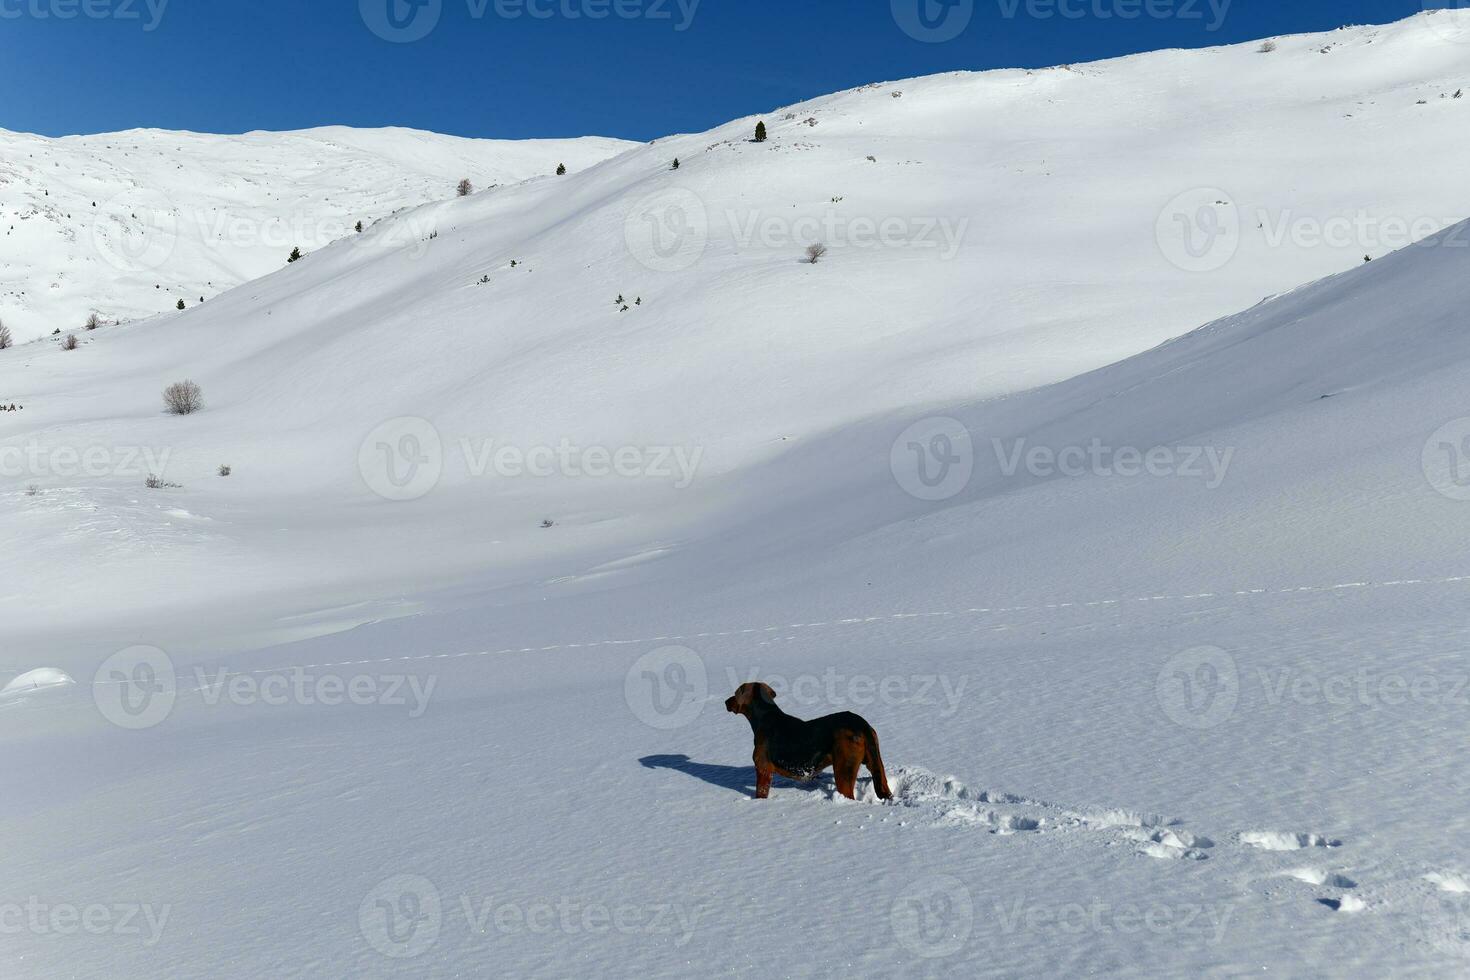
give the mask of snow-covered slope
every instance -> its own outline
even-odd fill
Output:
[[[688,975],[1244,975],[1454,975],[1470,952],[1470,851],[1457,762],[1466,751],[1464,625],[1470,458],[1467,224],[1395,250],[1271,241],[1254,215],[1464,215],[1445,155],[1459,151],[1457,72],[1470,72],[1469,16],[1444,12],[1395,25],[1204,52],[1168,52],[1067,71],[950,76],[848,92],[768,117],[769,143],[743,142],[755,120],[655,143],[582,171],[418,208],[187,312],[92,333],[77,351],[39,343],[0,353],[0,445],[22,468],[3,477],[5,678],[53,668],[0,703],[15,901],[140,906],[139,933],[79,937],[35,927],[0,949],[0,965],[23,975]],[[747,678],[771,681],[796,715],[859,709],[881,732],[895,802],[833,800],[829,781],[748,803],[750,730],[719,703]],[[1191,187],[1226,187],[1244,231],[1226,262],[1208,247],[1178,251],[1172,198]],[[855,219],[971,221],[958,249],[841,246]],[[805,234],[757,246],[729,229],[830,216],[828,256],[801,265]],[[185,375],[203,384],[204,412],[163,416],[158,390]],[[1066,134],[1072,153],[1027,171]],[[392,245],[404,225],[438,235]],[[147,470],[183,486],[145,490]],[[1403,179],[1405,144],[1424,176]]]
[[[553,172],[560,162],[577,171],[635,145],[603,138],[512,141],[463,139],[404,129],[361,130],[331,127],[304,131],[223,136],[146,130],[55,139],[0,130],[0,318],[20,340],[81,327],[92,312],[111,320],[139,318],[173,308],[180,297],[190,305],[280,267],[294,246],[311,251],[400,209],[450,197],[463,177],[481,189]]]

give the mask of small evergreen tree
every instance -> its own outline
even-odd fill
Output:
[[[355,231],[358,233],[362,233],[363,229],[363,222],[359,220],[355,226]]]
[[[564,175],[568,172],[564,164],[558,164],[556,172],[558,176]]]
[[[767,140],[767,131],[764,121],[759,121],[756,127],[754,141],[761,144]]]
[[[187,307],[184,301],[181,297],[177,303],[177,309],[182,311]]]
[[[288,258],[288,263],[293,263],[300,260],[302,256],[299,246],[293,248],[292,252]]]
[[[680,162],[677,157],[673,159],[671,170],[676,170],[680,169]]]

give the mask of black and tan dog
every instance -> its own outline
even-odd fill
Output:
[[[724,704],[729,712],[745,715],[752,728],[755,741],[753,757],[757,774],[756,798],[768,798],[773,772],[800,781],[810,780],[828,767],[832,767],[837,791],[849,799],[853,798],[859,767],[866,766],[873,779],[873,786],[878,797],[886,800],[892,798],[880,754],[877,734],[862,717],[850,712],[842,712],[807,721],[787,715],[774,703],[776,695],[770,686],[757,682],[742,684]]]

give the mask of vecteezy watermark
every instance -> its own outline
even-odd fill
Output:
[[[1111,902],[1098,898],[1085,902],[1035,902],[1020,896],[1006,902],[996,898],[993,910],[994,920],[1007,935],[1023,932],[1061,936],[1100,935],[1177,935],[1201,932],[1205,934],[1207,944],[1217,945],[1222,942],[1235,908],[1229,905]]]
[[[1321,670],[1300,665],[1259,666],[1243,675],[1234,657],[1216,646],[1193,647],[1173,656],[1162,666],[1156,681],[1156,697],[1166,717],[1182,727],[1201,730],[1217,727],[1233,717],[1241,702],[1248,697],[1271,708],[1291,706],[1350,708],[1450,707],[1470,709],[1470,673],[1440,672],[1429,670],[1396,671],[1370,667],[1342,670]]]
[[[846,214],[835,207],[819,213],[792,218],[785,215],[729,209],[724,212],[725,224],[731,231],[737,252],[759,249],[790,252],[801,246],[820,244],[832,249],[900,249],[935,250],[940,260],[951,260],[958,253],[970,223],[969,217],[877,215]]]
[[[692,723],[701,713],[709,698],[708,676],[704,660],[694,651],[684,646],[665,646],[642,655],[631,665],[625,676],[625,701],[638,719],[651,727],[662,730],[673,730]]]
[[[652,193],[641,198],[629,209],[624,222],[624,239],[627,248],[636,261],[655,272],[677,272],[691,267],[701,259],[708,245],[710,235],[708,213],[701,198],[692,192],[681,188],[671,188]]]
[[[930,417],[912,424],[895,439],[890,450],[890,469],[898,485],[911,496],[924,501],[940,501],[952,498],[964,490],[972,478],[975,459],[974,450],[968,430],[956,419],[945,417]]]
[[[125,729],[140,730],[161,724],[172,712],[178,693],[177,676],[171,659],[163,650],[150,646],[135,646],[120,651],[107,658],[94,675],[93,684],[94,701],[103,717],[110,722]]]
[[[170,0],[0,0],[0,20],[34,19],[39,20],[73,20],[79,18],[96,20],[139,21],[144,32],[153,32],[161,24]]]
[[[1159,213],[1155,228],[1156,240],[1161,253],[1175,266],[1187,272],[1212,272],[1224,267],[1236,255],[1241,243],[1241,224],[1239,211],[1228,193],[1218,188],[1207,187],[1188,190],[1172,198]]]
[[[444,460],[443,444],[438,430],[427,420],[415,417],[401,417],[384,422],[369,433],[359,446],[358,457],[359,472],[366,486],[378,496],[391,501],[407,501],[422,498],[437,486],[443,474]]]
[[[1322,247],[1384,253],[1417,245],[1465,249],[1470,243],[1464,228],[1459,228],[1447,235],[1438,234],[1457,225],[1457,220],[1449,217],[1424,215],[1410,216],[1376,213],[1364,210],[1321,216],[1301,213],[1288,209],[1258,209],[1255,213],[1256,224],[1267,247],[1278,248],[1288,244],[1300,248]]]
[[[968,943],[975,924],[973,897],[963,882],[951,876],[941,875],[927,877],[908,886],[895,898],[890,908],[890,922],[895,938],[910,953],[923,959],[941,959],[957,953]]]
[[[478,22],[489,16],[504,20],[604,20],[609,18],[669,23],[675,32],[687,31],[692,24],[701,0],[464,0],[468,19]],[[445,0],[359,0],[359,9],[363,22],[374,35],[393,43],[412,43],[423,39],[436,29],[444,13]]]
[[[957,712],[969,680],[966,676],[955,678],[941,674],[883,675],[847,674],[830,667],[820,674],[801,674],[789,676],[764,672],[758,667],[743,671],[726,667],[727,689],[732,693],[743,683],[759,681],[768,684],[779,699],[786,698],[803,707],[823,706],[836,710],[869,707],[875,705],[930,708],[938,708],[938,718],[950,718]]]
[[[612,903],[571,896],[518,901],[465,893],[446,903],[433,881],[419,875],[400,875],[382,881],[370,891],[359,906],[359,930],[372,948],[389,959],[412,959],[429,952],[446,931],[465,932],[456,943],[488,943],[507,936],[563,934],[594,937],[612,934],[650,937],[682,949],[692,939],[702,914],[701,910],[672,903]]]
[[[358,447],[358,470],[368,489],[389,501],[417,500],[436,488],[451,461],[470,479],[498,478],[637,479],[664,482],[679,491],[693,484],[703,459],[703,448],[673,445],[580,445],[564,437],[555,444],[522,445],[490,439],[460,438],[452,448],[458,455],[447,460],[444,442],[435,425],[419,417],[402,417],[378,425]]]
[[[16,935],[28,933],[41,936],[69,936],[81,934],[95,936],[141,937],[142,946],[155,947],[161,938],[172,910],[171,904],[154,905],[150,903],[125,902],[76,904],[64,902],[46,902],[34,895],[21,902],[0,902],[0,935]]]
[[[1132,478],[1144,476],[1166,478],[1199,479],[1210,490],[1217,489],[1224,481],[1235,451],[1233,447],[1222,449],[1211,446],[1155,446],[1147,449],[1108,446],[1095,437],[1085,446],[1067,446],[1060,449],[1042,445],[1028,446],[1025,437],[1007,444],[998,438],[991,441],[1002,475],[1010,479],[1024,468],[1027,473],[1038,478],[1094,476]]]
[[[1422,469],[1426,479],[1436,492],[1454,501],[1470,501],[1470,417],[1463,417],[1448,422],[1433,433],[1425,442],[1421,456]]]
[[[1143,19],[1189,21],[1202,21],[1205,31],[1214,32],[1223,27],[1233,0],[996,0],[1002,17],[1010,21],[1022,17],[1039,20],[1063,19],[1068,20],[1094,19],[1103,21],[1118,20],[1130,21]]]
[[[1197,646],[1183,651],[1168,659],[1156,677],[1156,698],[1167,718],[1183,727],[1200,730],[1216,727],[1227,720],[1234,714],[1240,695],[1240,675],[1235,659],[1224,650],[1213,646]]]
[[[408,718],[419,719],[427,710],[438,680],[436,674],[423,678],[413,674],[347,675],[319,672],[300,667],[246,674],[229,672],[225,667],[211,671],[201,667],[194,667],[194,679],[204,704],[211,707],[226,703],[237,706],[280,706],[289,705],[334,707],[344,705],[363,706],[408,707]]]
[[[1133,21],[1141,19],[1203,21],[1205,31],[1216,32],[1224,25],[1232,0],[994,0],[997,16],[1008,21],[1024,18],[1046,21],[1055,19],[1074,20],[1084,19]],[[969,27],[977,8],[977,0],[891,0],[891,11],[896,24],[909,37],[925,43],[942,43],[955,39]]]
[[[22,445],[0,445],[0,476],[10,477],[61,478],[86,478],[97,479],[112,476],[164,476],[173,450],[142,446],[107,446],[95,445],[82,448],[63,446],[48,447],[32,441]]]
[[[1470,674],[1438,674],[1426,671],[1404,672],[1374,670],[1366,667],[1350,672],[1320,672],[1291,667],[1273,669],[1260,667],[1255,672],[1268,704],[1275,708],[1286,703],[1310,706],[1361,707],[1444,706],[1460,708],[1470,707]]]
[[[894,21],[903,32],[913,39],[925,43],[944,43],[955,39],[967,29],[975,13],[975,0],[890,0],[891,11]]]

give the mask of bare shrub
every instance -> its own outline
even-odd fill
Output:
[[[459,197],[463,197],[470,196],[473,192],[473,184],[468,178],[464,178],[457,184],[457,193]]]
[[[221,465],[218,469],[218,475],[221,477],[227,477],[231,475],[233,469],[228,465]]]
[[[9,328],[0,322],[0,350],[8,349],[13,346],[13,337]]]
[[[828,247],[819,243],[808,246],[805,253],[809,264],[816,264],[828,253]]]
[[[77,349],[79,345],[79,341],[74,334],[68,334],[64,339],[62,343],[62,349],[68,351]]]
[[[181,484],[170,482],[155,474],[150,474],[145,480],[145,486],[150,489],[174,489],[181,488]]]
[[[39,486],[35,484],[29,484],[27,487],[25,492],[27,496],[34,497],[41,495],[41,490]]]
[[[1271,53],[1277,50],[1278,46],[1276,42],[1271,40],[1266,40],[1258,49],[1258,53]]]
[[[95,330],[101,326],[101,318],[94,312],[89,315],[84,328],[89,331]]]
[[[178,415],[189,415],[203,408],[202,391],[198,384],[185,380],[169,385],[164,391],[162,396],[167,409],[170,413]]]

